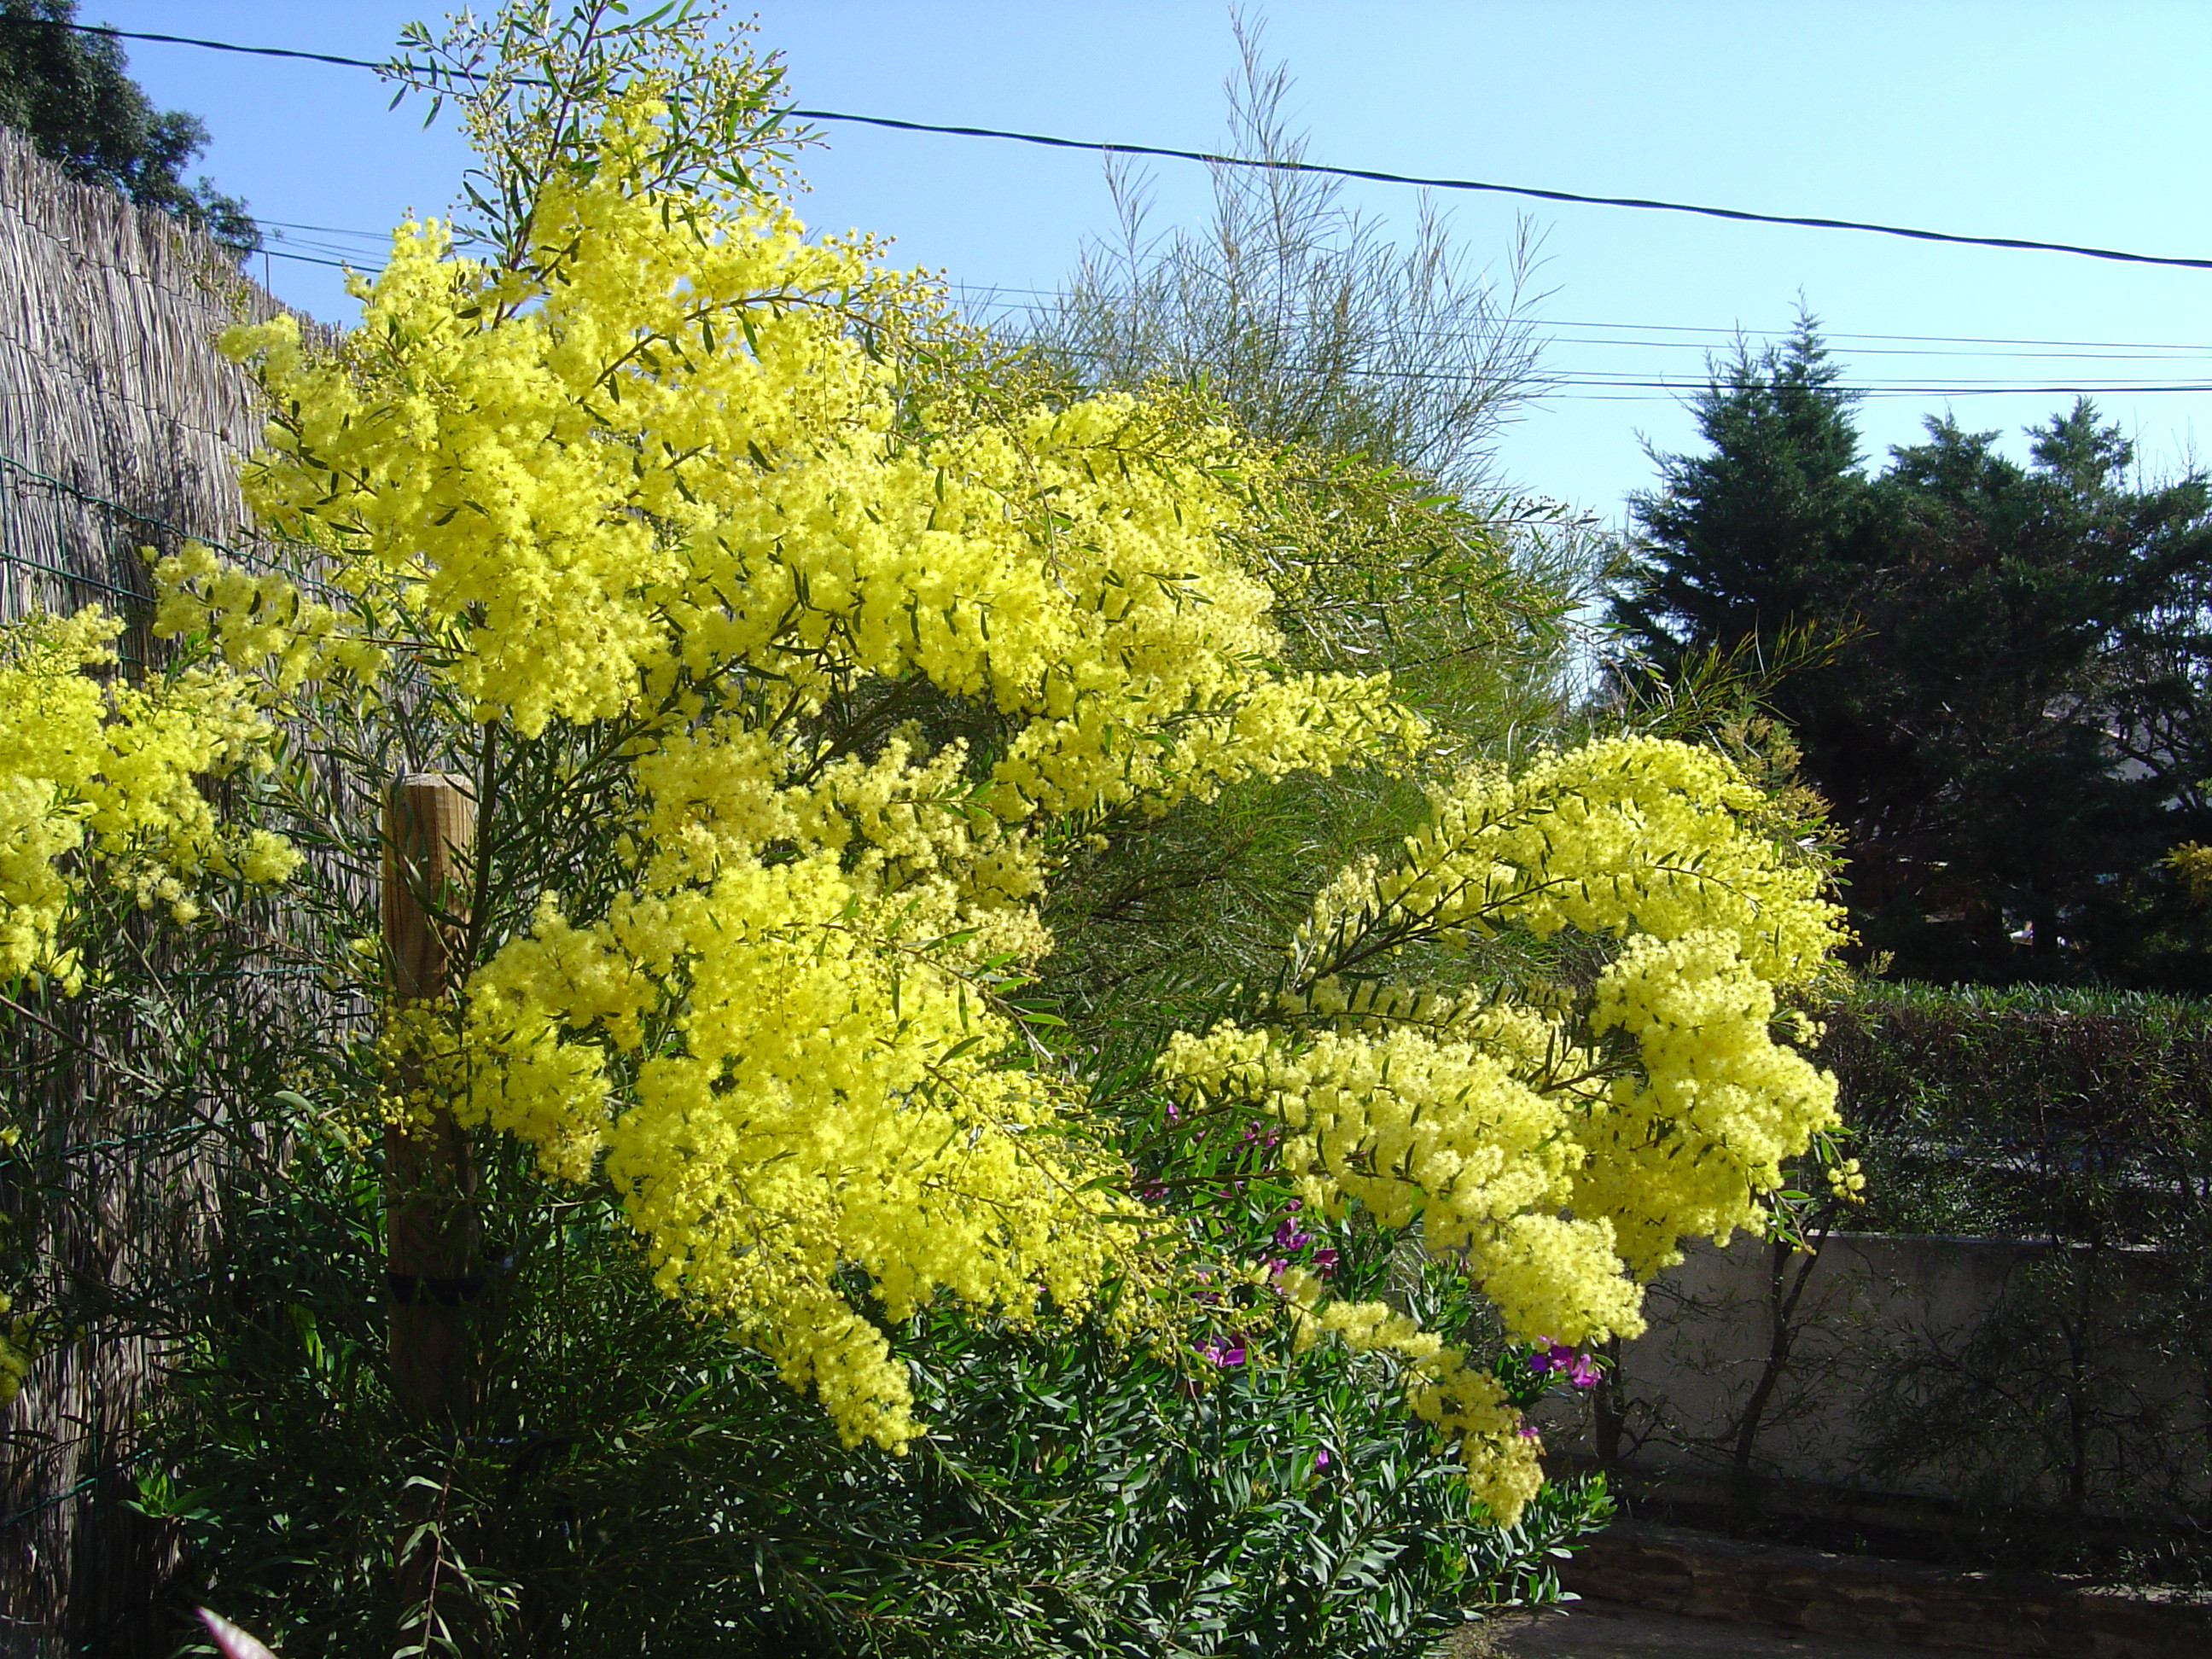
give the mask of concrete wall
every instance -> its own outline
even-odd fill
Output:
[[[2193,1350],[2176,1304],[2173,1268],[2156,1255],[2010,1241],[1844,1234],[1830,1237],[1810,1260],[1747,1238],[1724,1250],[1702,1244],[1651,1289],[1649,1334],[1623,1346],[1608,1425],[1595,1411],[1556,1423],[1548,1440],[1690,1490],[1723,1491],[1739,1470],[1760,1479],[1945,1504],[2148,1518],[2212,1501],[2212,1413],[2208,1413],[2206,1355]],[[1769,1373],[1771,1385],[1745,1459],[1744,1424]],[[1788,1352],[1773,1364],[1778,1330]]]

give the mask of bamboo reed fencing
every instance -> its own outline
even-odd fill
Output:
[[[146,546],[167,552],[186,537],[239,547],[253,534],[235,479],[235,457],[258,441],[261,422],[248,377],[213,348],[213,336],[231,322],[266,319],[278,307],[206,237],[108,191],[71,181],[17,135],[0,129],[0,618],[104,601],[132,620],[120,647],[126,665],[148,661]],[[169,1532],[132,1510],[145,1415],[155,1407],[167,1354],[160,1334],[140,1328],[89,1329],[46,1346],[18,1399],[0,1415],[0,1655],[167,1655],[173,1638],[168,1604],[178,1553]],[[10,1053],[0,1058],[0,1113],[35,1128],[40,1167],[63,1175],[33,1194],[21,1158],[0,1167],[0,1213],[16,1224],[4,1242],[10,1267],[32,1273],[25,1304],[85,1306],[191,1273],[213,1225],[216,1182],[205,1138],[186,1133],[131,1083],[131,1043],[107,1032],[100,1064],[70,1052],[74,1010],[57,1001],[9,1024]],[[272,1012],[242,1006],[281,993],[244,981],[234,990],[246,1019]]]

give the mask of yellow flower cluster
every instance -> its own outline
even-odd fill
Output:
[[[1387,1352],[1407,1363],[1407,1401],[1416,1414],[1459,1444],[1472,1492],[1504,1525],[1510,1525],[1542,1485],[1539,1440],[1521,1431],[1520,1420],[1494,1376],[1469,1364],[1464,1353],[1384,1304],[1343,1302],[1328,1297],[1322,1280],[1304,1268],[1288,1268],[1280,1275],[1279,1288],[1291,1323],[1293,1351],[1303,1352],[1324,1337],[1334,1337],[1355,1352]]]
[[[339,671],[368,680],[386,666],[388,652],[349,633],[335,609],[307,599],[288,575],[273,569],[254,572],[223,562],[203,544],[188,540],[179,553],[153,562],[161,599],[153,629],[161,638],[202,632],[210,636],[228,666],[253,672],[277,696],[293,692],[304,683]]]
[[[1478,770],[1434,797],[1430,823],[1407,842],[1403,860],[1372,885],[1357,871],[1331,888],[1293,945],[1294,964],[1311,960],[1334,931],[1359,911],[1416,926],[1431,938],[1520,927],[1541,938],[1568,927],[1598,937],[1643,933],[1669,940],[1698,929],[1721,928],[1740,940],[1747,965],[1763,981],[1796,983],[1815,974],[1838,939],[1839,912],[1820,897],[1820,872],[1745,826],[1763,798],[1728,757],[1714,750],[1655,738],[1624,737],[1543,756],[1517,777],[1496,769]]]
[[[1378,681],[1258,673],[1279,643],[1265,618],[1269,593],[1222,550],[1221,534],[1251,512],[1235,469],[1260,467],[1225,432],[1166,426],[1126,396],[982,419],[953,409],[902,411],[892,368],[867,351],[855,325],[916,316],[927,307],[915,280],[876,268],[866,244],[807,242],[798,220],[772,198],[681,204],[626,185],[650,154],[658,106],[640,100],[612,112],[599,172],[548,187],[526,271],[499,271],[452,256],[441,226],[404,226],[346,352],[311,358],[289,317],[226,336],[284,412],[245,480],[264,520],[330,553],[330,580],[452,634],[441,669],[479,710],[534,737],[553,719],[578,723],[636,717],[688,684],[771,676],[803,718],[856,675],[927,680],[1021,722],[993,768],[1001,816],[1170,801],[1239,777],[1396,749],[1419,728]],[[246,638],[252,596],[238,576],[178,565],[168,618]]]
[[[33,1321],[20,1315],[0,1329],[0,1406],[5,1406],[19,1395],[35,1354],[35,1334]],[[0,1292],[0,1316],[6,1316],[12,1309],[12,1299]]]
[[[1759,795],[1723,757],[1674,742],[1624,738],[1543,757],[1520,775],[1477,773],[1436,797],[1431,819],[1395,865],[1358,864],[1324,890],[1292,945],[1291,980],[1267,1024],[1176,1036],[1160,1064],[1163,1076],[1187,1094],[1259,1109],[1286,1125],[1281,1155],[1312,1202],[1341,1216],[1353,1201],[1389,1228],[1419,1224],[1429,1249],[1459,1260],[1518,1338],[1578,1343],[1640,1331],[1641,1281],[1679,1259],[1679,1239],[1759,1227],[1784,1163],[1836,1124],[1833,1082],[1778,1035],[1777,986],[1808,980],[1841,939],[1839,912],[1820,896],[1820,876],[1759,832]],[[1606,957],[1584,994],[1452,992],[1393,984],[1381,976],[1399,954],[1512,931],[1543,939],[1572,929]],[[1493,1425],[1478,1413],[1467,1456],[1507,1468]]]
[[[1021,1323],[1036,1316],[1041,1297],[1062,1316],[1085,1311],[1107,1278],[1134,1263],[1146,1214],[1115,1193],[1121,1167],[1085,1139],[1054,1074],[1007,1063],[1017,1035],[958,948],[941,942],[956,903],[908,891],[891,907],[868,896],[825,850],[778,865],[729,863],[712,881],[619,900],[606,921],[577,927],[547,906],[528,938],[511,942],[471,983],[467,1017],[470,1089],[459,1111],[532,1140],[554,1172],[577,1178],[604,1152],[606,1172],[625,1194],[661,1285],[725,1314],[798,1385],[811,1383],[844,1434],[897,1449],[917,1432],[906,1378],[878,1332],[850,1312],[833,1280],[858,1266],[890,1318],[906,1318],[941,1291]],[[641,1034],[680,996],[673,1039],[647,1045]],[[610,1062],[631,1078],[617,1104]]]
[[[0,627],[0,976],[47,972],[72,991],[82,982],[82,966],[58,940],[73,890],[64,864],[88,851],[145,903],[166,902],[182,920],[198,913],[185,884],[204,871],[264,884],[283,881],[298,864],[297,854],[268,831],[237,835],[220,825],[196,781],[258,757],[269,729],[249,684],[223,672],[190,668],[143,687],[88,672],[111,667],[120,622],[92,606],[64,619],[37,612]]]
[[[2176,845],[2159,862],[2173,871],[2190,902],[2202,908],[2212,904],[2212,848],[2191,842]]]
[[[1735,1229],[1763,1227],[1759,1198],[1782,1186],[1782,1162],[1805,1151],[1814,1133],[1837,1127],[1835,1081],[1773,1035],[1777,1012],[1773,987],[1753,972],[1736,935],[1711,928],[1668,941],[1638,937],[1600,976],[1589,1022],[1594,1032],[1618,1029],[1635,1042],[1638,1064],[1613,1083],[1578,1128],[1579,1139],[1592,1154],[1573,1193],[1578,1211],[1613,1218],[1623,1261],[1641,1278],[1679,1261],[1678,1237],[1701,1235],[1724,1244]]]
[[[944,1293],[1012,1321],[1084,1312],[1117,1277],[1125,1324],[1146,1310],[1148,1212],[1121,1196],[1127,1171],[1085,1133],[1066,1079],[1030,1046],[1006,983],[1050,946],[1038,913],[1054,819],[1120,809],[1153,812],[1242,779],[1406,755],[1423,729],[1380,679],[1279,673],[1269,594],[1234,552],[1267,468],[1232,435],[1124,395],[1012,407],[903,373],[902,345],[943,325],[918,280],[880,269],[867,243],[812,240],[780,200],[741,191],[672,199],[647,186],[663,108],[641,94],[611,109],[595,167],[558,173],[534,204],[529,245],[507,269],[456,258],[440,224],[404,225],[343,348],[311,355],[288,317],[227,336],[277,411],[244,483],[264,521],[315,550],[319,576],[347,598],[337,611],[191,549],[163,566],[165,628],[204,635],[276,692],[337,669],[392,687],[406,673],[516,743],[567,741],[621,768],[629,889],[582,913],[551,901],[473,974],[445,1054],[416,1054],[462,1120],[521,1136],[562,1179],[603,1170],[623,1195],[664,1289],[716,1311],[821,1399],[846,1438],[900,1447],[918,1432],[904,1371],[842,1289],[855,1269],[893,1319]],[[915,711],[964,709],[950,731]]]
[[[1840,1202],[1850,1204],[1864,1204],[1867,1182],[1859,1159],[1854,1158],[1826,1165],[1824,1170],[1832,1194]]]

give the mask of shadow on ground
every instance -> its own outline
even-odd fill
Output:
[[[1468,1627],[1444,1652],[1452,1659],[1940,1659],[1942,1650],[1830,1637],[1770,1626],[1747,1626],[1677,1616],[1589,1600]]]

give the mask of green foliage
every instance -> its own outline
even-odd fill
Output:
[[[2085,402],[2037,428],[2025,466],[1997,453],[1997,435],[1931,420],[1926,443],[1899,449],[1877,477],[1861,470],[1849,395],[1808,318],[1786,343],[1725,364],[1695,404],[1710,454],[1658,456],[1662,486],[1635,504],[1644,536],[1613,605],[1616,625],[1656,678],[1677,675],[1701,653],[1787,655],[1792,639],[1814,648],[1773,684],[1767,701],[1802,746],[1806,777],[1829,802],[1847,864],[1847,896],[1865,948],[1911,977],[1941,980],[2090,981],[2195,991],[2212,983],[2212,954],[2160,858],[2176,844],[2206,833],[2202,568],[2212,541],[2212,495],[2198,475],[2147,486],[2135,475],[2132,447]]]
[[[2033,987],[1998,990],[1869,983],[1822,1017],[1826,1029],[1819,1055],[1838,1076],[1844,1114],[1869,1178],[1869,1206],[1851,1224],[1879,1231],[2034,1239],[2146,1249],[2200,1249],[2212,1245],[2212,1007],[2198,1001],[2137,994]]]
[[[141,1478],[142,1504],[177,1523],[191,1547],[191,1592],[295,1650],[365,1656],[386,1653],[393,1498],[410,1480],[436,1494],[424,1547],[440,1551],[445,1584],[434,1618],[465,1651],[530,1654],[933,1655],[951,1653],[1413,1655],[1460,1618],[1455,1604],[1551,1597],[1551,1553],[1605,1517],[1601,1490],[1571,1481],[1502,1532],[1471,1505],[1455,1468],[1396,1415],[1375,1410],[1379,1376],[1346,1355],[1231,1367],[1201,1391],[1177,1365],[1076,1336],[1046,1343],[929,1320],[897,1334],[934,1430],[907,1458],[842,1449],[820,1417],[750,1356],[648,1294],[612,1206],[544,1194],[499,1282],[501,1316],[483,1433],[456,1447],[405,1431],[381,1385],[382,1309],[359,1290],[375,1273],[374,1190],[343,1149],[306,1149],[283,1192],[234,1212],[161,1462]]]
[[[1176,1357],[1123,1352],[1085,1332],[1041,1340],[931,1316],[892,1333],[933,1431],[907,1458],[840,1447],[823,1416],[747,1352],[651,1291],[613,1194],[549,1183],[510,1148],[485,1159],[486,1212],[496,1217],[480,1419],[459,1443],[408,1425],[387,1390],[379,1176],[334,1114],[282,1085],[351,1063],[316,1037],[344,1028],[343,1000],[295,993],[247,1007],[222,929],[156,985],[94,987],[117,1025],[161,1030],[173,1123],[162,1146],[172,1164],[227,1169],[212,1254],[157,1273],[56,1285],[46,1302],[90,1346],[150,1339],[174,1355],[174,1384],[133,1458],[137,1506],[185,1550],[172,1607],[205,1601],[294,1651],[377,1656],[392,1651],[393,1540],[410,1489],[429,1498],[407,1547],[438,1557],[427,1629],[431,1652],[939,1656],[971,1650],[1042,1654],[1413,1655],[1471,1606],[1551,1598],[1554,1555],[1607,1516],[1601,1488],[1568,1481],[1502,1531],[1470,1502],[1456,1466],[1390,1405],[1382,1367],[1327,1348],[1291,1364],[1258,1352],[1199,1380]],[[1193,1218],[1223,1250],[1255,1259],[1281,1245],[1282,1191],[1256,1180],[1250,1139],[1171,1121],[1156,1103],[1136,1103],[1127,1133],[1182,1182]],[[1411,1267],[1404,1239],[1369,1231],[1337,1266],[1347,1294],[1389,1292],[1442,1329],[1480,1323],[1455,1275]],[[101,1148],[33,1139],[17,1148],[10,1182],[64,1206],[86,1193]],[[174,1114],[182,1097],[230,1102],[222,1116]],[[1220,1338],[1242,1344],[1235,1297],[1224,1297]]]
[[[1532,569],[1515,557],[1496,523],[1453,497],[1430,494],[1411,476],[1350,458],[1295,474],[1277,519],[1249,555],[1285,598],[1279,611],[1296,666],[1355,672],[1389,669],[1401,696],[1432,723],[1431,774],[1532,746],[1561,727],[1573,578],[1562,569]],[[1072,841],[1048,915],[1060,945],[1045,966],[1045,983],[1094,1037],[1109,1026],[1154,1042],[1177,1022],[1201,1030],[1236,985],[1272,978],[1283,941],[1307,911],[1317,886],[1354,858],[1394,848],[1427,810],[1420,780],[1379,769],[1230,788],[1214,801],[1187,804],[1164,817],[1118,815],[1104,842]]]
[[[1433,723],[1433,773],[1538,745],[1565,729],[1577,646],[1571,619],[1592,591],[1607,546],[1589,520],[1557,505],[1489,494],[1491,454],[1501,427],[1540,383],[1537,342],[1522,311],[1534,248],[1525,235],[1497,285],[1452,245],[1443,221],[1425,212],[1405,245],[1345,204],[1338,183],[1314,174],[1218,168],[1208,223],[1151,235],[1148,191],[1127,173],[1109,173],[1122,224],[1118,245],[1091,245],[1059,296],[1032,318],[1024,343],[1066,386],[1164,391],[1278,447],[1282,475],[1271,519],[1243,551],[1273,590],[1294,668],[1392,675],[1398,694]],[[1139,1054],[1176,1022],[1202,1027],[1236,985],[1272,976],[1280,945],[1321,884],[1351,859],[1393,848],[1425,809],[1419,782],[1379,772],[1234,789],[1158,820],[1114,823],[1109,845],[1072,844],[1050,919],[1060,941],[1046,981],[1092,1040],[1110,1053]],[[1260,29],[1232,13],[1240,67],[1227,81],[1229,150],[1241,155],[1295,161],[1304,149],[1285,111],[1291,83],[1286,67],[1266,61]]]
[[[219,191],[205,178],[187,184],[183,171],[209,143],[200,118],[183,111],[158,111],[128,74],[119,41],[74,31],[78,0],[0,0],[0,123],[27,134],[40,152],[77,179],[118,190],[141,205],[153,207],[209,232],[221,246],[241,258],[261,246],[260,234],[243,201]]]
[[[1869,984],[1826,1014],[1821,1057],[1836,1070],[1867,1179],[1867,1206],[1839,1224],[1869,1231],[1978,1238],[1986,1303],[1971,1322],[1902,1335],[1883,1352],[1856,1356],[1870,1380],[1861,1411],[1874,1429],[1866,1473],[1875,1485],[1933,1471],[1952,1492],[1964,1522],[1950,1543],[1966,1559],[2202,1585],[2207,1557],[2205,1403],[2212,1370],[2212,1005],[2160,996],[2041,987],[2001,990]],[[2089,1513],[2127,1516],[2130,1524],[2082,1525]]]

